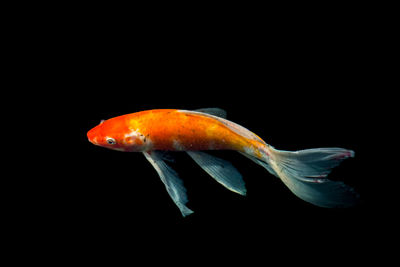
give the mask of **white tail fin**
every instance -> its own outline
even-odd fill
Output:
[[[330,208],[341,207],[350,207],[355,205],[358,201],[358,194],[350,187],[341,182],[331,181],[326,178],[333,168],[339,165],[342,160],[355,156],[353,151],[340,148],[322,148],[305,150],[293,152],[283,151],[277,150],[270,147],[271,157],[267,161],[275,172],[275,173],[295,195],[304,200],[317,206]]]

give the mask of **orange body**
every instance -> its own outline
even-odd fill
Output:
[[[258,150],[263,145],[262,140],[259,141],[247,138],[239,134],[222,121],[213,116],[201,113],[171,109],[164,109],[160,110],[150,110],[121,116],[110,119],[102,123],[88,132],[88,138],[92,143],[112,149],[131,152],[142,152],[156,150],[183,151],[208,150],[236,150],[242,152],[254,151],[256,155]],[[111,137],[115,142],[109,145],[108,141]]]

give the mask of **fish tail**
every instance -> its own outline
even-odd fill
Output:
[[[264,167],[271,173],[280,178],[287,187],[297,196],[305,201],[321,207],[331,208],[342,207],[350,207],[355,206],[358,202],[359,196],[353,189],[342,182],[334,181],[327,179],[328,174],[345,159],[354,157],[354,151],[341,148],[321,148],[304,150],[292,152],[277,150],[267,145],[264,150],[265,157],[261,160],[253,158],[254,161]]]

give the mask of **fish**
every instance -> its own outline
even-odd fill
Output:
[[[188,200],[187,193],[182,180],[179,176],[167,163],[168,159],[166,155],[176,151],[186,152],[198,165],[216,181],[229,190],[244,196],[247,194],[245,183],[243,178],[239,171],[228,161],[212,155],[205,151],[221,150],[236,151],[264,168],[271,174],[279,178],[287,188],[299,198],[316,206],[327,208],[344,208],[353,207],[358,203],[359,195],[353,188],[340,181],[332,181],[327,178],[328,174],[345,159],[355,157],[355,151],[347,149],[334,147],[309,149],[297,151],[289,151],[279,150],[268,144],[257,135],[244,127],[227,119],[227,112],[219,108],[205,108],[197,110],[159,109],[148,110],[124,115],[105,120],[87,132],[87,138],[94,145],[122,152],[138,152],[143,154],[157,172],[169,195],[184,217],[194,213],[191,209],[187,207]]]

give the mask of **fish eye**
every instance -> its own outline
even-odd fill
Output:
[[[107,137],[106,140],[108,144],[112,145],[116,144],[116,140],[110,137]]]

